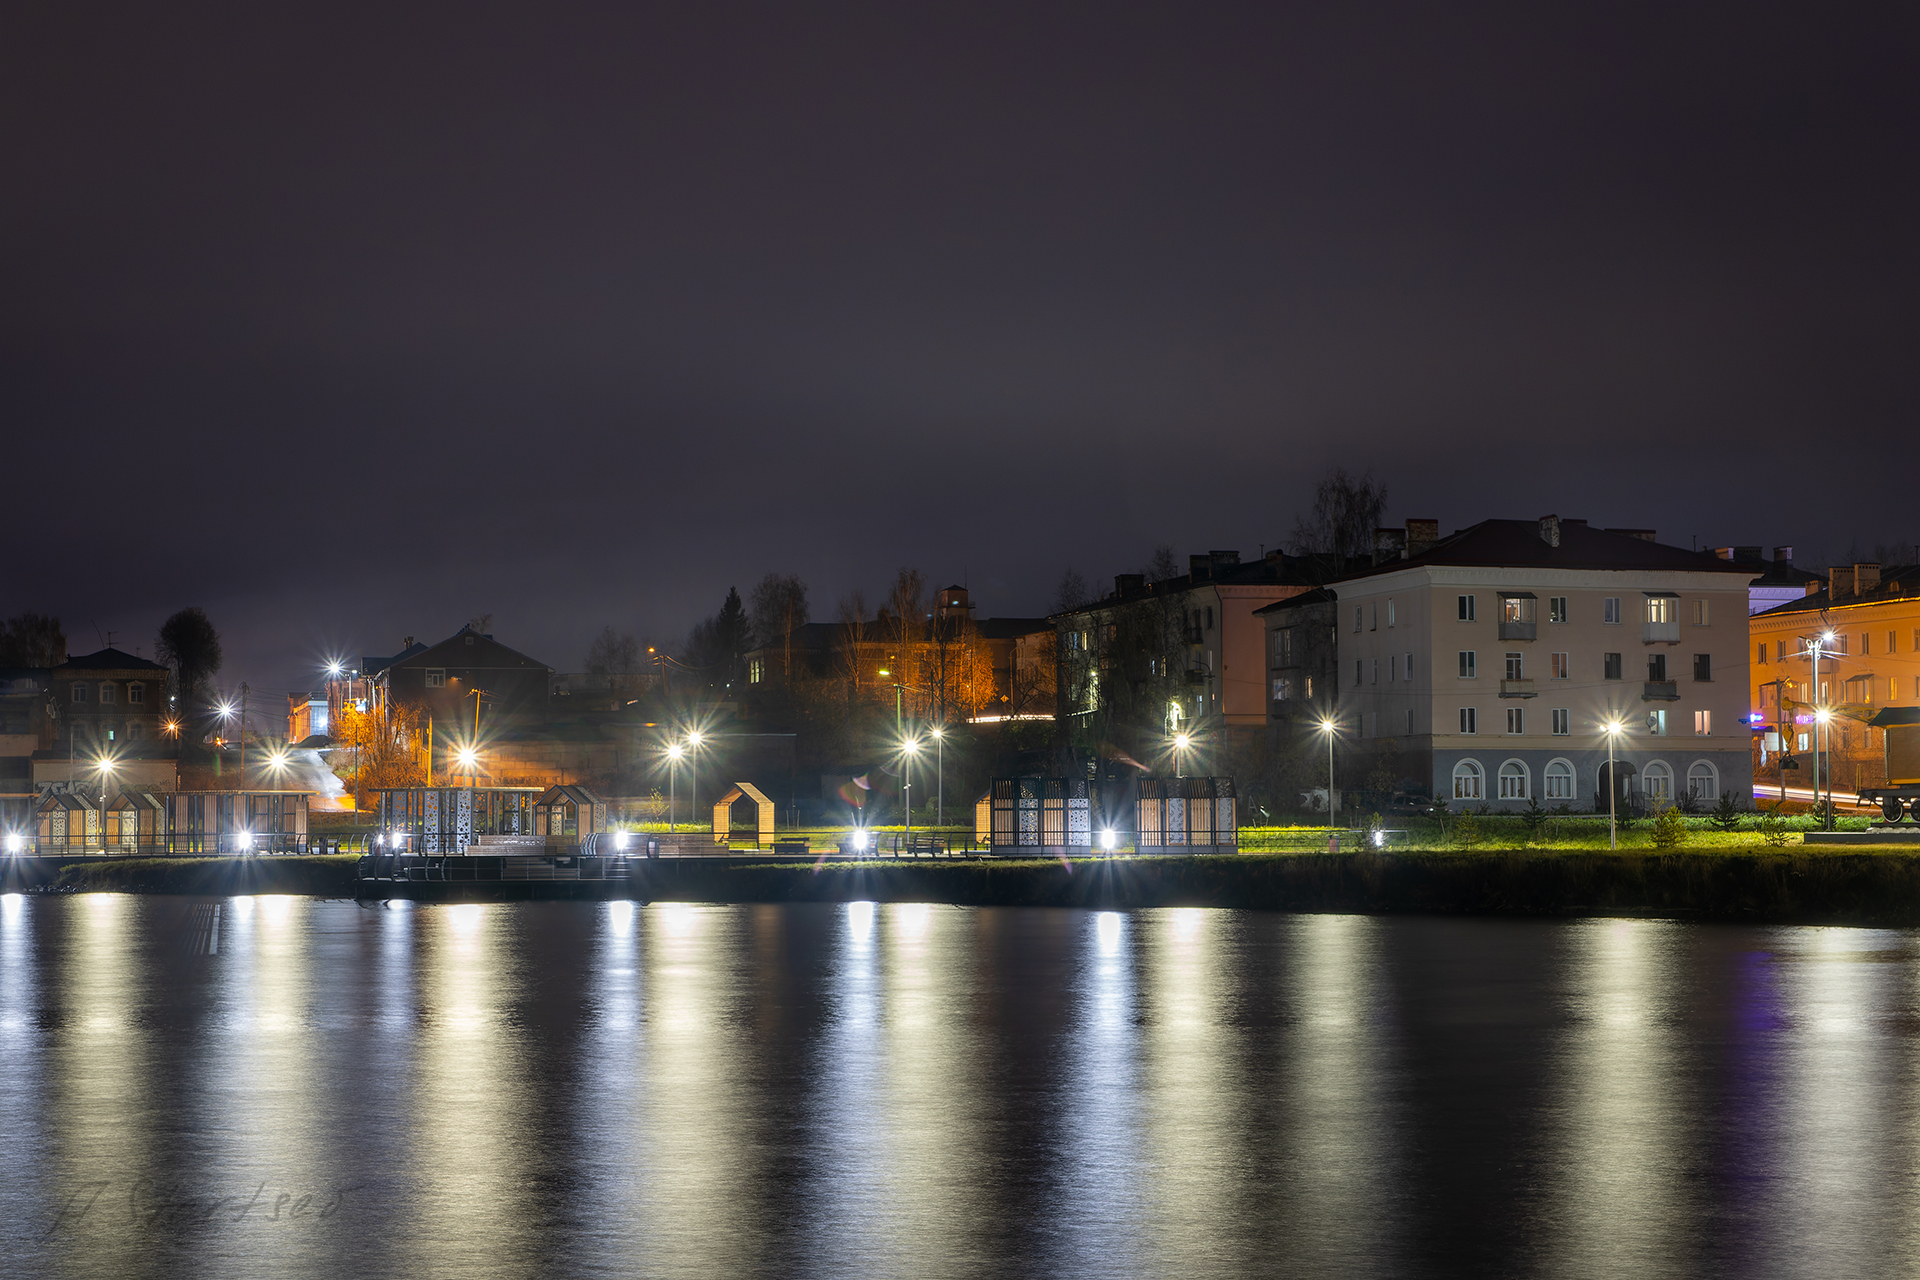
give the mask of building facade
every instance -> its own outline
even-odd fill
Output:
[[[1490,520],[1461,531],[1402,561],[1389,561],[1335,584],[1342,748],[1358,757],[1361,772],[1395,771],[1401,787],[1461,806],[1512,810],[1532,804],[1605,811],[1611,782],[1622,805],[1644,810],[1674,803],[1711,806],[1724,791],[1751,804],[1752,760],[1748,720],[1747,569],[1709,554],[1661,545],[1645,530],[1607,530],[1551,516],[1535,521]]]
[[[1781,781],[1781,756],[1791,761],[1784,782],[1789,789],[1813,787],[1817,716],[1826,711],[1831,731],[1819,730],[1819,742],[1837,795],[1884,782],[1883,731],[1867,724],[1882,708],[1920,706],[1920,567],[1861,563],[1830,568],[1826,588],[1751,617],[1750,707],[1760,734],[1755,772],[1760,785]],[[1813,656],[1818,641],[1820,674],[1815,682]]]

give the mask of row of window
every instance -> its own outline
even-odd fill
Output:
[[[1790,658],[1805,659],[1810,656],[1815,636],[1802,636],[1786,640],[1774,642],[1771,647],[1773,661],[1785,661]],[[1822,642],[1820,648],[1823,656],[1849,656],[1851,633],[1836,633],[1831,642]],[[1894,629],[1887,629],[1882,653],[1891,656],[1898,652],[1898,632]],[[1872,632],[1864,631],[1860,633],[1860,656],[1872,656]],[[1758,641],[1756,648],[1756,660],[1760,665],[1769,663],[1769,642]],[[1913,628],[1911,652],[1920,653],[1920,628]]]
[[[1511,624],[1530,624],[1536,621],[1536,597],[1529,593],[1500,593],[1500,621]],[[1678,622],[1679,599],[1669,594],[1650,593],[1645,597],[1644,620],[1649,623],[1666,624]],[[1567,596],[1548,597],[1548,622],[1563,625],[1571,620]],[[1457,597],[1457,621],[1477,622],[1477,595],[1462,594]],[[1602,601],[1603,622],[1610,625],[1622,624],[1624,616],[1620,597],[1605,597]],[[1702,597],[1690,602],[1691,619],[1694,626],[1710,626],[1710,602]],[[1361,630],[1361,607],[1355,606],[1355,631]],[[1387,601],[1389,626],[1393,625],[1393,601]]]
[[[1497,774],[1498,800],[1527,800],[1533,797],[1531,772],[1523,761],[1510,759],[1502,763]],[[1574,766],[1566,759],[1553,759],[1543,768],[1544,800],[1569,802],[1577,799]],[[1475,759],[1457,761],[1453,771],[1453,798],[1457,800],[1485,800],[1485,768]],[[1674,775],[1671,767],[1664,761],[1651,761],[1640,771],[1641,789],[1653,804],[1672,803]],[[1694,801],[1711,801],[1719,796],[1718,770],[1710,761],[1694,761],[1687,771],[1687,795]],[[1606,790],[1605,771],[1596,771],[1593,795],[1600,795]]]
[[[1517,651],[1504,651],[1504,680],[1524,680],[1524,653]],[[1648,681],[1663,682],[1669,680],[1667,654],[1651,652],[1648,656]],[[1464,679],[1477,679],[1477,651],[1457,651],[1457,677]],[[1607,680],[1622,680],[1624,667],[1623,654],[1615,652],[1603,654],[1603,677]],[[1571,656],[1567,652],[1555,652],[1549,655],[1553,680],[1571,679]],[[1711,654],[1694,654],[1692,663],[1693,679],[1698,682],[1712,682]],[[1364,683],[1360,661],[1356,660],[1355,683]],[[1408,654],[1408,679],[1412,679],[1411,670],[1412,655]],[[1378,659],[1374,663],[1375,684],[1378,676]]]
[[[94,686],[88,683],[76,682],[71,687],[71,701],[76,704],[87,703],[94,698]],[[101,682],[97,687],[98,702],[102,704],[114,704],[118,699],[118,685],[113,682]],[[144,682],[131,682],[126,685],[126,701],[131,704],[144,704]]]
[[[1812,681],[1778,681],[1759,685],[1759,704],[1764,710],[1778,707],[1778,687],[1783,684],[1790,699],[1802,702],[1811,701]],[[1840,683],[1843,703],[1874,704],[1878,690],[1878,679],[1870,674],[1848,678]],[[1892,702],[1900,700],[1900,678],[1888,677],[1885,682],[1886,700]],[[1831,702],[1834,682],[1821,680],[1819,684],[1821,702]],[[1920,700],[1920,675],[1912,678],[1912,697]]]
[[[1527,708],[1517,706],[1504,708],[1506,733],[1513,736],[1527,733]],[[1668,736],[1670,721],[1668,709],[1649,710],[1646,715],[1646,731],[1655,736]],[[1555,736],[1569,736],[1571,732],[1571,709],[1555,708],[1549,710],[1550,733]],[[1476,707],[1461,707],[1459,711],[1459,734],[1478,735],[1478,716]],[[1706,708],[1692,712],[1694,736],[1712,736],[1712,712]],[[1412,732],[1412,712],[1408,711],[1408,733]]]

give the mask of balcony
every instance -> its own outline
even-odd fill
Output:
[[[1537,696],[1534,679],[1502,679],[1500,683],[1500,698],[1531,698]]]
[[[1675,644],[1680,643],[1680,625],[1677,621],[1667,622],[1654,622],[1650,621],[1643,624],[1643,644],[1654,644],[1658,643]]]
[[[1643,685],[1643,700],[1650,701],[1656,700],[1675,701],[1679,698],[1677,681],[1667,680],[1662,681],[1648,680]]]
[[[1498,639],[1506,640],[1532,641],[1537,639],[1537,623],[1533,621],[1509,621],[1503,620],[1498,623]]]

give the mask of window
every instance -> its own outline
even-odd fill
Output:
[[[1377,630],[1379,619],[1379,608],[1377,602],[1370,606],[1370,617],[1369,630]]]
[[[1694,711],[1694,735],[1703,737],[1711,735],[1711,710],[1702,709]]]
[[[1658,709],[1649,712],[1647,718],[1649,732],[1655,736],[1666,736],[1668,732],[1668,712],[1664,709]]]
[[[1809,733],[1802,732],[1797,735],[1797,750],[1804,752],[1809,751]]]
[[[1651,595],[1646,598],[1646,622],[1653,624],[1668,624],[1677,621],[1675,614],[1675,600],[1672,596]]]
[[[1364,612],[1362,606],[1356,605],[1353,610],[1354,618],[1353,631],[1357,633],[1363,630]]]
[[[72,687],[71,699],[75,703],[87,703],[89,686],[83,683],[75,683]]]
[[[1861,656],[1870,656],[1870,632],[1862,632]]]
[[[139,740],[142,736],[142,726],[136,721],[130,721],[126,727],[126,737],[129,742]]]
[[[1371,678],[1370,683],[1377,685],[1379,676],[1378,663],[1378,659],[1375,658],[1371,660]]]
[[[1697,801],[1717,800],[1719,793],[1717,771],[1711,763],[1703,760],[1691,765],[1688,772],[1687,791],[1690,799]]]
[[[1768,651],[1767,644],[1763,641],[1758,644],[1757,651],[1757,663],[1763,665],[1768,663]]]
[[[1913,650],[1920,653],[1920,628],[1915,628],[1913,632]]]
[[[1623,664],[1622,653],[1605,653],[1603,657],[1603,675],[1605,680],[1623,680]]]
[[[1354,681],[1357,686],[1363,683],[1363,660],[1359,659],[1355,659],[1355,670]]]
[[[1410,735],[1414,732],[1414,711],[1409,707],[1405,712],[1405,717],[1406,725],[1405,732]]]
[[[762,682],[764,678],[764,666],[762,658],[749,659],[748,679],[750,684],[757,684]]]
[[[1567,597],[1549,597],[1549,623],[1566,623],[1568,616]]]
[[[1310,676],[1305,678],[1304,683],[1304,697],[1310,701],[1313,697],[1313,680]]]
[[[1483,794],[1483,771],[1477,762],[1469,759],[1458,762],[1453,769],[1454,799],[1473,800],[1481,799]]]
[[[1523,800],[1528,798],[1528,775],[1524,765],[1515,760],[1509,760],[1501,765],[1498,776],[1499,788],[1499,798],[1503,800]]]
[[[1397,655],[1389,655],[1389,684],[1398,681],[1398,659]]]
[[[1653,804],[1662,806],[1671,804],[1673,795],[1671,770],[1664,762],[1656,761],[1648,765],[1643,775],[1645,788],[1648,798]]]
[[[133,704],[144,704],[144,682],[131,682],[128,687],[128,703]]]
[[[1393,628],[1396,624],[1396,609],[1394,600],[1391,598],[1386,602],[1387,608],[1387,624],[1389,628]]]
[[[1460,651],[1458,655],[1458,668],[1459,678],[1468,679],[1477,678],[1476,651]]]
[[[1286,701],[1292,698],[1292,679],[1288,677],[1276,677],[1273,681],[1273,691],[1272,696],[1274,701]]]
[[[1708,682],[1712,681],[1711,666],[1711,654],[1694,654],[1693,659],[1693,679],[1698,682]]]
[[[1897,636],[1895,631],[1889,630],[1887,633],[1887,642],[1886,651],[1890,656],[1897,653],[1897,646],[1896,642]]]
[[[1284,665],[1291,665],[1293,654],[1293,628],[1284,628],[1275,631],[1275,658],[1278,663]]]
[[[1476,597],[1472,595],[1459,595],[1457,599],[1458,620],[1471,622],[1476,620]]]
[[[107,682],[102,682],[99,691],[99,703],[104,704],[114,704],[117,700],[117,690],[114,684]]]
[[[1556,759],[1548,763],[1544,771],[1544,777],[1546,800],[1572,801],[1575,797],[1574,788],[1574,772],[1570,763],[1563,759]]]
[[[1459,713],[1460,729],[1461,734],[1477,734],[1477,708],[1461,708]]]
[[[1521,734],[1525,733],[1524,722],[1524,708],[1511,707],[1506,709],[1506,733],[1511,734]]]
[[[1206,607],[1206,628],[1210,630],[1214,627],[1214,611],[1212,606]]]
[[[1570,709],[1561,708],[1552,710],[1551,715],[1551,733],[1557,736],[1570,736]]]
[[[1535,622],[1535,598],[1531,596],[1522,596],[1502,595],[1501,600],[1501,621],[1510,624],[1525,624]]]
[[[1603,620],[1605,624],[1617,624],[1621,622],[1620,599],[1616,597],[1608,597],[1603,600]]]
[[[1404,670],[1406,680],[1410,682],[1414,679],[1414,671],[1413,654],[1409,652],[1405,654]]]
[[[1504,665],[1505,679],[1515,681],[1523,679],[1523,655],[1519,652],[1510,651],[1505,653]]]
[[[1655,653],[1648,655],[1648,672],[1647,679],[1651,682],[1663,682],[1667,680],[1666,654]]]
[[[1709,626],[1709,601],[1705,599],[1693,599],[1692,604],[1692,624],[1696,626]]]
[[[1558,680],[1570,679],[1570,665],[1569,654],[1564,652],[1551,653],[1551,668],[1552,678]]]
[[[446,680],[445,669],[425,669],[425,686],[429,688],[444,687]]]

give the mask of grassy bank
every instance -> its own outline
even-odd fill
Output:
[[[208,858],[190,857],[106,859],[61,864],[52,886],[57,891],[110,891],[163,894],[220,895],[240,893],[284,893],[339,897],[352,895],[357,854],[244,858]]]

